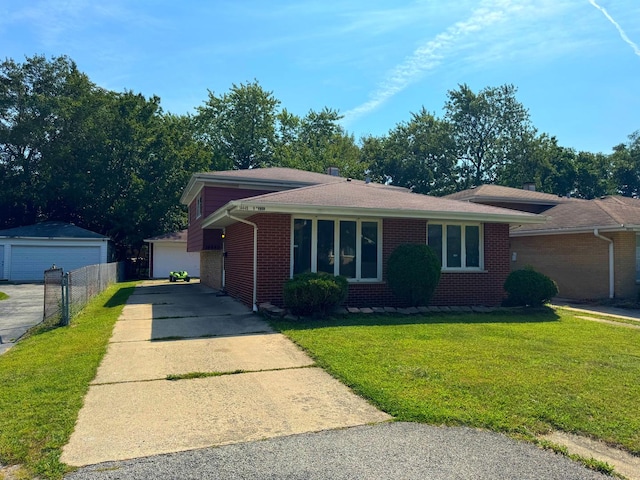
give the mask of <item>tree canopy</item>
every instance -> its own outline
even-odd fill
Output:
[[[163,112],[160,97],[146,97],[131,91],[115,92],[97,86],[66,55],[50,59],[36,55],[20,63],[8,58],[0,67],[0,229],[49,220],[68,221],[111,237],[123,251],[140,246],[144,238],[186,227],[186,210],[178,201],[191,175],[200,171],[281,166],[319,172],[337,166],[342,176],[388,181],[421,194],[442,195],[486,182],[516,187],[532,181],[541,192],[590,198],[611,194],[640,196],[640,130],[633,133],[610,154],[582,152],[560,145],[554,136],[538,132],[531,123],[527,109],[516,99],[517,89],[512,85],[487,87],[475,93],[466,83],[448,92],[441,118],[421,107],[382,136],[366,136],[357,141],[341,124],[342,114],[329,107],[300,116],[282,107],[279,100],[256,81],[232,85],[228,92],[216,95],[212,91],[194,115],[174,115]]]

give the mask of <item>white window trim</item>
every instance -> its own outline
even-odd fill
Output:
[[[441,260],[442,264],[441,272],[484,272],[484,224],[477,222],[444,222],[435,221],[427,223],[427,245],[429,237],[428,232],[429,225],[442,225],[442,256]],[[447,226],[455,226],[461,226],[461,264],[465,266],[457,267],[448,267],[446,264],[448,256],[447,245]],[[479,227],[479,267],[466,267],[466,226],[475,226]]]
[[[195,217],[196,219],[201,217],[203,212],[202,205],[203,201],[202,198],[202,194],[197,197],[196,201],[195,210]]]
[[[339,221],[352,221],[356,222],[356,278],[348,278],[349,283],[378,283],[382,281],[382,265],[383,261],[382,254],[382,220],[377,218],[365,218],[301,215],[291,217],[290,260],[290,277],[292,278],[294,274],[294,230],[295,220],[311,220],[312,224],[311,235],[311,272],[317,272],[317,236],[318,220],[326,220],[333,221],[335,226],[334,231],[334,245],[339,245],[340,230],[339,225]],[[362,242],[360,241],[362,232],[362,222],[377,223],[377,278],[361,278]],[[339,261],[334,262],[334,275],[339,275]]]

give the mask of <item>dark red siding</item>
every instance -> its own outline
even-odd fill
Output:
[[[189,206],[189,222],[187,242],[187,252],[195,252],[207,249],[217,249],[220,245],[214,240],[220,236],[220,230],[216,233],[205,236],[201,226],[202,220],[230,201],[256,196],[273,192],[270,190],[260,190],[244,189],[225,187],[215,187],[205,186],[200,193]],[[201,194],[203,198],[202,216],[196,219],[196,205],[197,199]]]

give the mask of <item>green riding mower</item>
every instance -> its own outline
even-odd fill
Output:
[[[190,282],[190,276],[189,276],[187,271],[171,271],[169,275],[169,281],[171,282],[175,282],[179,280],[183,280],[186,282]]]

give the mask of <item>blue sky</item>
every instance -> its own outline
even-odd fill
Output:
[[[511,83],[518,87],[517,99],[528,108],[535,128],[557,137],[561,145],[581,150],[607,153],[640,126],[640,0],[578,0],[390,1],[378,0],[330,1],[234,0],[230,1],[72,0],[0,0],[0,57],[21,61],[35,54],[70,56],[95,84],[117,91],[128,90],[161,97],[164,110],[179,114],[191,113],[207,99],[207,89],[221,95],[233,85],[256,79],[290,111],[302,116],[311,109],[334,108],[344,114],[343,126],[358,138],[364,135],[382,135],[423,107],[440,116],[448,91],[465,82],[474,90]]]

